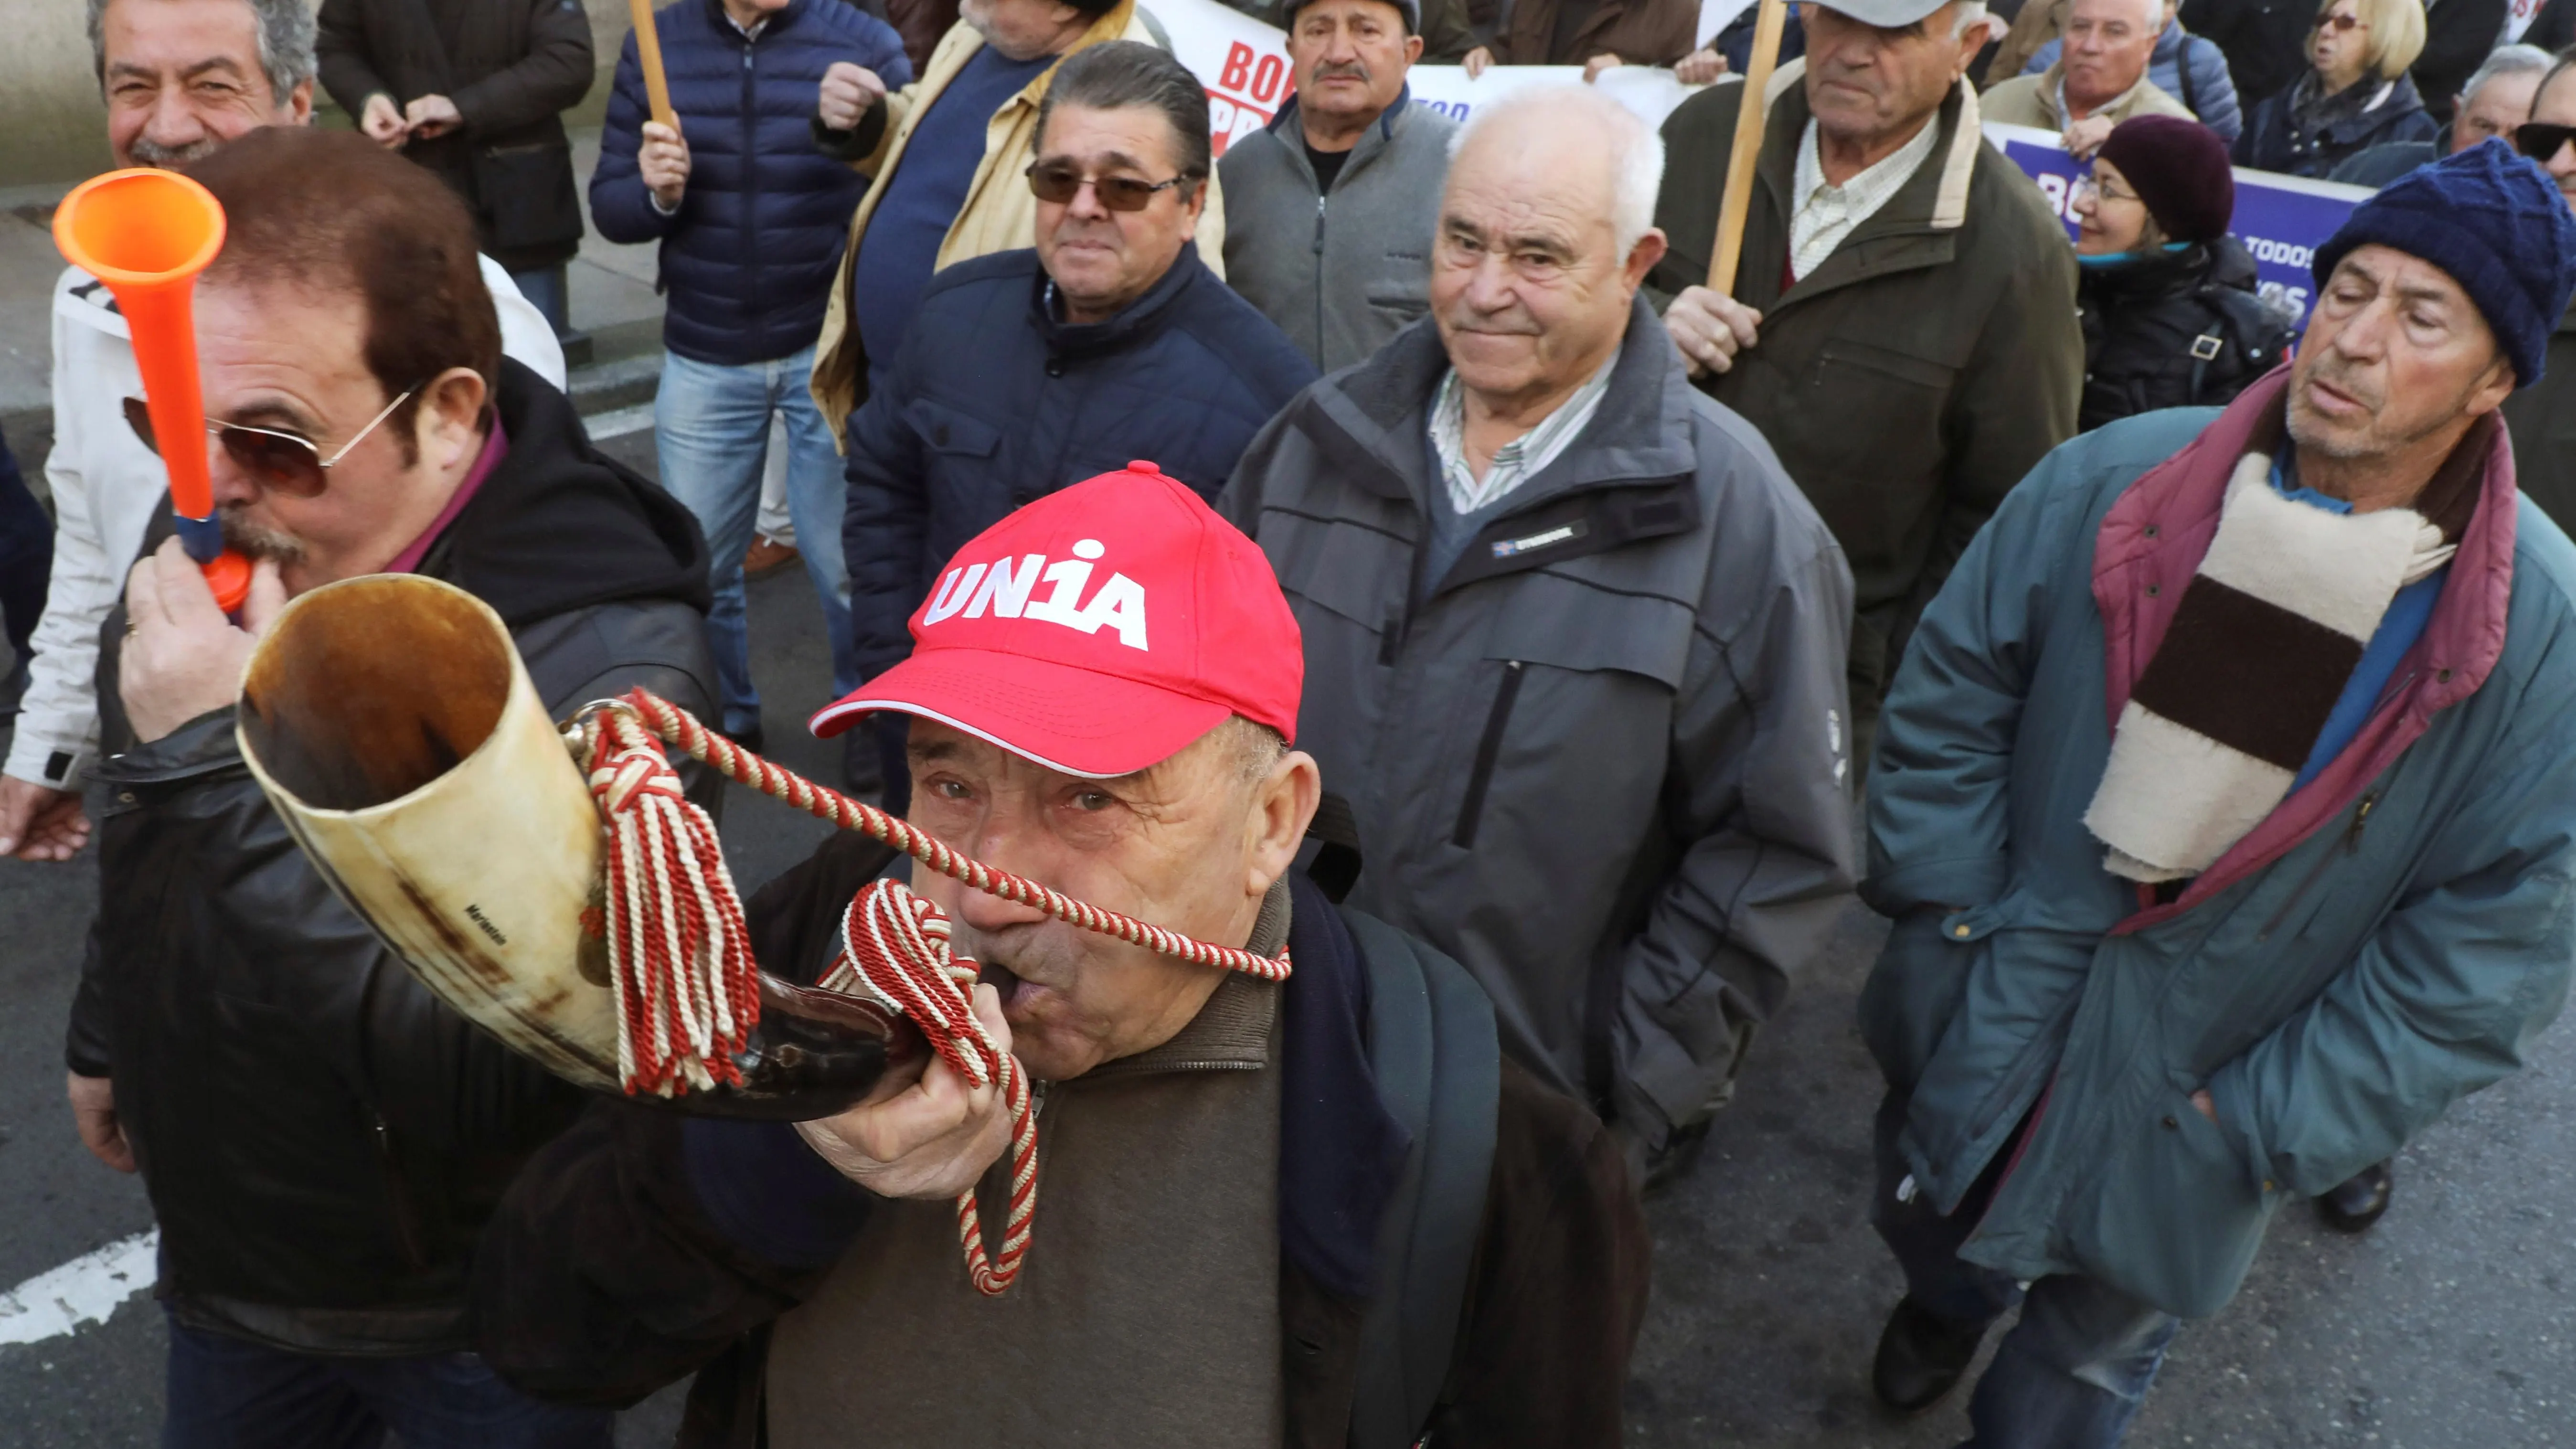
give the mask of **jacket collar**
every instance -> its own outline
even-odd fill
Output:
[[[702,8],[707,21],[720,38],[741,46],[747,46],[771,40],[794,23],[814,0],[792,0],[780,10],[767,16],[757,37],[747,37],[737,28],[719,0],[702,0]]]
[[[2474,514],[2461,532],[2448,577],[2421,638],[2398,665],[2397,681],[2349,745],[2316,777],[2289,797],[2169,904],[2143,910],[2114,928],[2114,935],[2146,928],[2196,905],[2276,861],[2342,812],[2428,728],[2435,713],[2467,699],[2485,682],[2502,656],[2510,600],[2516,529],[2515,471],[2509,436],[2489,419],[2473,430],[2427,492],[2438,492],[2453,469],[2476,470]],[[2252,385],[2184,450],[2139,477],[2110,509],[2097,533],[2091,588],[2105,629],[2106,722],[2118,719],[2137,679],[2158,646],[2216,531],[2225,493],[2237,461],[2250,449],[2277,445],[2290,370],[2286,363]]]
[[[2127,116],[2139,102],[2142,92],[2152,85],[2151,72],[2154,57],[2150,57],[2149,67],[2142,69],[2137,80],[2116,98],[2094,109],[2094,114],[2102,116]],[[2064,65],[2062,56],[2043,72],[2040,82],[2043,98],[2058,117],[2061,128],[2070,122],[2064,108]]]
[[[1037,326],[1050,357],[1078,357],[1122,348],[1161,328],[1185,291],[1209,272],[1198,258],[1194,242],[1186,242],[1174,262],[1146,292],[1105,322],[1079,324],[1062,321],[1050,301],[1051,282],[1032,250],[1032,305]]]
[[[1604,399],[1592,420],[1557,459],[1511,494],[1431,591],[1434,595],[1489,577],[1533,569],[1698,527],[1701,519],[1693,422],[1694,393],[1659,321],[1642,295],[1636,298]],[[1345,477],[1382,498],[1408,505],[1421,527],[1437,480],[1427,463],[1429,408],[1449,363],[1433,318],[1407,328],[1364,364],[1313,386],[1293,410],[1294,422]]]
[[[1933,153],[1940,165],[1921,169],[1870,221],[1854,232],[1853,240],[1903,231],[1955,231],[1964,225],[1973,174],[1983,140],[1976,91],[1963,77],[1932,122],[1942,131]],[[1776,70],[1764,93],[1773,115],[1756,171],[1774,190],[1784,220],[1795,212],[1788,196],[1794,186],[1797,153],[1811,115],[1802,81],[1808,62],[1802,57]]]

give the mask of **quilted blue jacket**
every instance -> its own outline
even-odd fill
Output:
[[[676,0],[655,16],[667,82],[690,153],[689,185],[675,214],[661,214],[640,178],[636,159],[648,106],[632,33],[622,48],[589,198],[600,235],[620,244],[659,241],[660,289],[666,293],[664,340],[669,350],[698,361],[732,366],[786,357],[816,341],[852,214],[869,178],[819,151],[812,127],[821,79],[830,64],[846,60],[874,70],[892,88],[909,83],[913,74],[896,31],[842,0],[792,0],[748,40],[727,18],[718,0]]]

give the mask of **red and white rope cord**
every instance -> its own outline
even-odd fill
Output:
[[[842,951],[820,984],[826,988],[861,995],[912,1018],[941,1057],[974,1087],[998,1084],[1011,1115],[1011,1178],[1001,1249],[988,1260],[975,1191],[971,1187],[957,1198],[959,1235],[970,1277],[978,1291],[993,1297],[1006,1292],[1016,1277],[1027,1248],[1036,1197],[1036,1125],[1026,1073],[1010,1054],[1000,1049],[970,1007],[978,964],[952,952],[948,919],[938,907],[899,882],[881,879],[860,890],[845,913]]]
[[[736,1061],[758,1020],[758,980],[738,899],[710,821],[687,801],[657,739],[674,745],[738,783],[896,848],[945,876],[1091,931],[1184,960],[1278,981],[1290,974],[1291,960],[1215,945],[1083,902],[968,857],[897,817],[803,778],[748,752],[647,690],[585,709],[568,738],[585,765],[606,826],[605,906],[591,930],[606,941],[620,1012],[619,1068],[627,1092],[667,1095],[742,1082]],[[858,892],[844,917],[843,950],[822,985],[867,996],[915,1020],[936,1052],[974,1086],[998,1085],[1012,1114],[1011,1189],[1001,1250],[988,1259],[973,1189],[958,1200],[960,1240],[974,1285],[988,1296],[1008,1291],[1027,1251],[1036,1193],[1036,1129],[1026,1071],[993,1041],[970,1009],[977,963],[951,952],[945,913],[898,882],[879,880]]]

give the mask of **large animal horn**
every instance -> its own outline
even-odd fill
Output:
[[[600,811],[558,728],[550,721],[501,619],[477,598],[446,584],[414,575],[372,575],[323,586],[296,598],[265,633],[246,670],[236,730],[250,770],[318,869],[428,987],[479,1027],[573,1083],[602,1092],[619,1090],[618,1015],[604,951],[581,923],[598,898],[602,855]],[[865,1100],[892,1066],[917,1059],[925,1048],[910,1022],[856,997],[795,986],[762,974],[760,1023],[736,1061],[743,1085],[687,1093],[669,1104],[693,1114],[806,1121]]]

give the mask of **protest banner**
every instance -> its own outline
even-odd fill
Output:
[[[2330,238],[2356,204],[2372,194],[2371,189],[2237,168],[2235,209],[2231,229],[2257,261],[2261,294],[2290,304],[2303,326],[2313,302],[2314,284],[2311,269],[2314,250]],[[2064,152],[2056,132],[1990,122],[1983,127],[1988,141],[2034,179],[2072,236],[2076,225],[2069,206],[2073,181],[2091,168]]]
[[[2507,15],[2504,39],[2507,44],[2521,41],[2546,0],[2512,0]]]
[[[1284,32],[1213,0],[1154,0],[1149,9],[1178,59],[1200,78],[1209,95],[1212,147],[1219,157],[1233,141],[1270,123],[1293,90]],[[1527,86],[1582,83],[1581,66],[1494,66],[1472,80],[1460,66],[1415,66],[1408,77],[1414,101],[1463,122],[1476,106]],[[1656,127],[1697,87],[1682,85],[1669,69],[1624,66],[1605,71],[1596,83],[1607,94]]]

